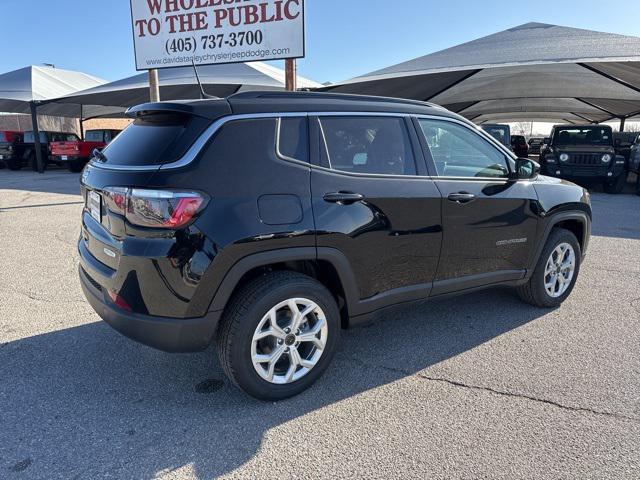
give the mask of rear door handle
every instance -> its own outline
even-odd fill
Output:
[[[475,195],[467,192],[460,192],[456,193],[452,193],[448,196],[448,200],[458,203],[462,204],[465,203],[469,203],[475,200],[476,199]]]
[[[356,193],[348,192],[335,192],[331,193],[324,194],[323,200],[330,203],[335,203],[343,205],[347,205],[355,203],[364,200],[364,196],[360,194]]]

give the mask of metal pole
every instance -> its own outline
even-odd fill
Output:
[[[621,117],[620,120],[620,132],[624,132],[625,127],[626,117]]]
[[[84,140],[84,134],[83,115],[83,106],[81,103],[80,108],[80,137],[83,142]]]
[[[296,59],[286,59],[285,61],[286,91],[297,91],[297,70]]]
[[[150,92],[150,102],[160,102],[160,95],[159,84],[158,73],[157,69],[152,69],[148,71]]]
[[[38,122],[37,113],[37,106],[35,101],[31,101],[30,104],[32,123],[32,128],[34,136],[35,153],[36,157],[37,167],[37,171],[42,174],[44,171],[44,163],[42,157],[41,144],[39,134]]]

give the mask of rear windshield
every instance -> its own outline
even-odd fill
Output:
[[[90,131],[85,132],[85,141],[94,142],[103,142],[104,140],[104,134],[105,132],[101,130],[94,130]]]
[[[79,137],[75,134],[53,132],[55,133],[51,133],[51,141],[54,142],[69,142],[78,141]]]
[[[180,159],[211,122],[202,118],[183,115],[167,114],[152,114],[136,120],[116,137],[103,151],[106,161],[110,165],[120,165],[139,166],[169,163]]]
[[[558,128],[555,132],[553,142],[554,146],[587,145],[595,145],[608,146],[612,145],[612,132],[609,128],[597,127],[569,127],[565,128]]]
[[[530,139],[529,143],[532,145],[535,145],[542,144],[542,139],[541,139],[533,138],[535,139]]]

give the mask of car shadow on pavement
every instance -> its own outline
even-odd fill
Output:
[[[49,169],[42,174],[30,170],[11,171],[7,169],[0,170],[0,190],[16,190],[22,192],[36,192],[67,195],[75,195],[80,196],[80,174],[69,172],[60,168],[49,171]]]
[[[95,478],[106,476],[117,478],[145,478],[187,467],[200,478],[212,478],[231,472],[252,459],[261,447],[269,431],[302,416],[420,372],[429,367],[466,352],[537,319],[548,312],[522,304],[510,290],[495,289],[456,298],[385,310],[371,326],[343,332],[340,350],[325,376],[310,390],[292,399],[275,403],[255,401],[232,387],[223,375],[213,349],[195,355],[170,355],[139,345],[121,336],[101,322],[89,324],[6,343],[0,347],[0,478],[22,471],[30,478]]]

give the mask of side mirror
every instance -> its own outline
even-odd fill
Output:
[[[548,145],[550,142],[550,137],[545,137],[543,143]]]
[[[512,178],[516,180],[525,179],[531,179],[535,178],[539,175],[540,171],[540,164],[534,161],[527,158],[517,158],[515,166],[515,171],[512,175]]]

